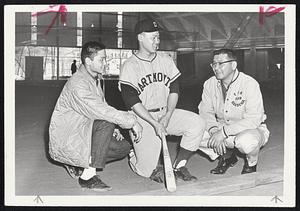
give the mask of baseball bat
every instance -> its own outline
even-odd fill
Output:
[[[172,192],[176,191],[176,184],[173,170],[171,162],[170,156],[167,145],[166,138],[163,134],[161,141],[162,139],[162,149],[163,153],[164,167],[165,178],[167,190],[170,192]]]

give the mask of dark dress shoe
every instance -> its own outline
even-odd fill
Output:
[[[181,179],[185,181],[195,181],[198,179],[195,176],[191,175],[187,168],[184,166],[182,167],[181,167],[178,169],[174,169],[174,174],[176,178],[177,179]]]
[[[150,177],[150,179],[156,182],[160,183],[164,183],[164,174],[163,167],[161,166],[157,166],[156,169],[154,169]]]
[[[251,166],[249,166],[247,161],[246,160],[242,170],[241,174],[244,174],[256,172],[256,169],[257,165]]]
[[[229,167],[233,167],[237,162],[238,161],[237,157],[233,154],[230,158],[226,159],[222,156],[219,158],[219,161],[217,167],[211,170],[210,173],[215,174],[224,174],[227,170]]]
[[[88,180],[84,180],[80,178],[79,179],[78,181],[80,185],[82,188],[91,190],[98,191],[102,192],[112,190],[112,188],[111,187],[107,185],[101,180],[99,175],[96,175],[94,176]]]

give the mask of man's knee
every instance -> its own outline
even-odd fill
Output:
[[[188,132],[187,130],[188,134],[189,134],[193,136],[200,136],[201,134],[201,139],[205,130],[206,124],[206,123],[204,119],[198,115],[196,116],[194,117],[196,118],[192,118],[194,119],[187,124],[191,125],[188,127]]]
[[[130,150],[132,147],[128,141],[127,140],[117,141],[114,137],[110,143],[110,144],[107,155],[107,161],[110,162],[112,161],[121,159],[125,157],[129,154]]]
[[[196,151],[199,147],[201,143],[205,129],[206,123],[201,117],[199,117],[192,119],[195,121],[189,122],[189,126],[185,132],[183,136],[182,140],[180,144],[181,147],[191,151]]]
[[[94,120],[93,126],[93,130],[100,130],[104,129],[109,130],[114,130],[115,126],[116,125],[112,123],[105,120]]]
[[[257,133],[256,131],[252,130],[247,130],[249,131],[245,131],[236,136],[235,141],[235,147],[241,152],[245,154],[248,154],[254,151],[255,150],[259,149],[260,138],[261,138]]]
[[[122,144],[120,144],[119,151],[121,157],[123,157],[127,156],[132,148],[132,147],[128,141],[126,140],[121,141]]]

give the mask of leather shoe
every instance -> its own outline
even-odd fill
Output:
[[[195,181],[198,179],[195,176],[191,175],[187,168],[184,166],[183,166],[178,169],[174,169],[174,174],[177,180],[178,178],[183,180],[186,181]]]
[[[242,170],[241,174],[244,174],[256,172],[256,169],[257,165],[251,166],[249,166],[247,160],[246,160]]]
[[[150,179],[156,182],[160,183],[164,183],[164,174],[163,167],[161,166],[157,166],[156,169],[154,169],[150,177]]]
[[[112,190],[112,188],[111,187],[107,185],[101,180],[99,175],[96,175],[94,176],[88,180],[84,180],[80,178],[78,180],[79,183],[82,188],[91,190],[98,191],[102,192]]]
[[[224,174],[227,170],[229,167],[233,167],[237,162],[238,161],[237,157],[233,154],[230,158],[226,159],[222,156],[219,158],[219,161],[217,167],[211,170],[210,173],[215,174]]]

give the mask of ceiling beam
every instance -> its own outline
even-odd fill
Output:
[[[232,13],[219,13],[218,15],[221,21],[225,27],[223,28],[225,29],[227,34],[231,37],[232,35],[232,29],[237,29],[241,21],[240,17],[239,20],[236,15],[234,16],[233,17]],[[251,35],[248,32],[248,27],[246,27],[245,32],[244,30],[243,35],[245,35],[245,37],[249,37]]]
[[[195,32],[199,34],[203,37],[208,40],[209,39],[208,34],[205,27],[203,25],[200,21],[197,22],[193,16],[188,16],[184,17],[180,17],[180,20],[185,24],[183,25],[188,25],[189,29],[192,29],[192,32]]]
[[[212,15],[210,14],[206,14],[208,15],[203,15],[200,17],[198,16],[199,21],[202,21],[206,23],[206,24],[211,26],[211,29],[215,29],[217,31],[226,38],[228,38],[228,34],[227,36],[225,29],[224,31],[224,27],[220,20],[216,19],[212,19],[209,15]],[[214,16],[217,18],[219,18],[216,15]]]

